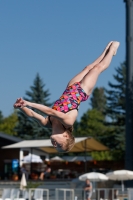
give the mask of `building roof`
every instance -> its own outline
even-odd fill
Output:
[[[22,141],[22,139],[8,134],[1,132],[0,133],[0,138],[6,139],[14,142],[18,142]]]
[[[79,138],[75,138],[75,144],[71,151],[69,152],[77,152],[94,151],[105,151],[110,149],[98,141],[91,137],[77,137]],[[51,143],[50,139],[43,139],[41,140],[26,140],[10,145],[5,146],[1,147],[4,149],[19,148],[39,148],[44,151],[48,153],[57,153],[57,151],[53,146]]]
[[[49,139],[44,139],[40,140],[24,140],[17,143],[2,147],[5,148],[26,148],[30,146],[31,148],[36,147],[53,147],[52,143],[51,145],[51,140]],[[84,140],[85,139],[87,138],[85,137],[81,137],[83,138],[76,138],[76,142],[79,142]]]

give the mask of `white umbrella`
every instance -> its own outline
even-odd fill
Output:
[[[105,175],[111,180],[120,181],[121,181],[122,189],[123,192],[124,190],[124,185],[123,181],[128,180],[133,180],[133,171],[125,170],[115,170],[117,171],[110,172]]]
[[[101,173],[95,172],[91,172],[89,173],[84,174],[80,176],[79,175],[79,180],[84,181],[87,179],[97,182],[100,181],[104,180],[102,181],[108,180],[108,177],[105,175]]]
[[[49,160],[54,161],[64,161],[61,157],[57,156],[54,157]]]
[[[20,188],[22,191],[25,187],[26,185],[27,187],[26,177],[25,179],[25,174],[23,172],[22,177],[20,183]]]
[[[34,154],[30,154],[26,156],[25,156],[22,161],[24,162],[22,163],[29,163],[33,162],[40,163],[38,162],[42,163],[43,161],[40,157],[40,156]]]
[[[84,174],[80,176],[79,175],[79,180],[84,181],[87,179],[88,179],[94,182],[105,181],[109,180],[107,179],[109,178],[105,175],[101,173],[95,172],[92,172]],[[95,192],[95,189],[94,190]]]

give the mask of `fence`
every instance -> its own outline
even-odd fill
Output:
[[[19,191],[21,190],[19,188],[17,192],[17,190],[13,188],[5,188],[7,189],[2,188],[2,190],[0,187],[0,200],[21,200],[19,199],[28,200],[86,200],[86,196],[84,190],[79,188],[78,189],[64,188],[47,189],[37,188],[38,189],[32,188],[31,188],[28,190]],[[123,192],[119,189],[105,188],[102,188],[94,190],[96,191],[92,194],[91,200],[133,200],[133,188],[130,188],[126,190]],[[19,197],[18,195],[19,193]]]

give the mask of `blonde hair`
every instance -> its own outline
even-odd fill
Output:
[[[64,147],[64,152],[69,152],[73,147],[75,143],[75,139],[73,135],[72,136],[73,127],[74,126],[71,127],[67,129],[66,130],[66,131],[69,136],[70,137],[66,140],[65,149]]]

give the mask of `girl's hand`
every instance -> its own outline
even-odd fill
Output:
[[[15,103],[14,106],[14,108],[22,108],[26,106],[27,106],[27,102],[21,98],[18,98]]]

